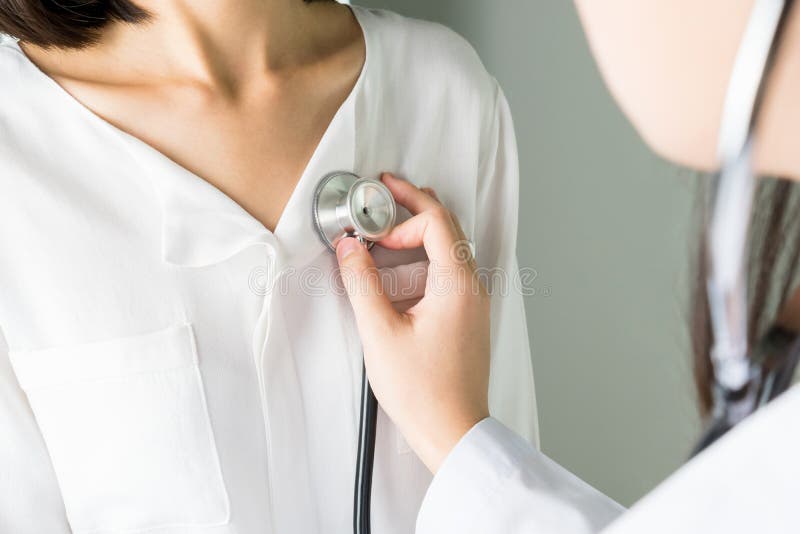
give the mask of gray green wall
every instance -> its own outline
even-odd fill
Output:
[[[697,431],[684,320],[690,217],[694,185],[691,175],[668,165],[649,152],[619,111],[603,85],[586,44],[572,3],[567,0],[363,0],[358,4],[391,9],[411,16],[442,22],[468,38],[505,89],[515,117],[521,160],[521,209],[519,255],[521,265],[537,269],[539,293],[526,301],[539,406],[543,450],[550,456],[625,505],[630,505],[681,463]]]

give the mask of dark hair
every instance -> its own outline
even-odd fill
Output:
[[[112,22],[119,22],[133,24],[145,21],[149,18],[148,12],[139,7],[131,0],[0,0],[0,32],[13,36],[26,43],[44,47],[81,48],[97,42],[102,29]],[[308,2],[319,0],[302,0]]]
[[[754,201],[750,233],[750,245],[748,265],[748,298],[749,302],[748,335],[751,343],[757,342],[775,322],[784,304],[791,294],[797,279],[800,256],[800,184],[789,180],[769,178],[759,179]],[[708,300],[706,292],[706,244],[703,233],[709,210],[710,179],[704,177],[701,181],[697,210],[698,235],[694,266],[693,295],[690,319],[692,350],[694,357],[694,375],[701,415],[708,415],[712,407],[713,397],[713,370],[710,357],[712,340]]]

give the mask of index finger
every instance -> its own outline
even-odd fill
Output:
[[[423,246],[432,264],[440,265],[456,265],[464,262],[459,260],[459,256],[456,252],[459,244],[463,242],[455,228],[449,213],[444,207],[438,206],[412,217],[397,226],[383,239],[378,243],[383,247],[391,249],[411,249]]]
[[[380,180],[385,184],[390,191],[397,202],[408,210],[412,215],[416,215],[425,211],[441,206],[440,202],[432,196],[418,188],[408,181],[395,177],[389,173],[383,173]]]
[[[442,264],[467,264],[474,270],[476,266],[471,242],[466,238],[456,216],[444,207],[431,188],[418,188],[409,182],[398,178],[389,173],[383,173],[381,180],[389,189],[397,202],[408,209],[415,216],[396,227],[387,237],[380,241],[381,246],[392,249],[406,249],[424,246],[430,260]]]

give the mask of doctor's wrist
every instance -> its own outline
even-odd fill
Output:
[[[489,417],[488,410],[477,410],[460,414],[454,414],[449,417],[425,430],[419,431],[416,439],[412,438],[408,439],[410,445],[418,456],[434,475],[451,452],[466,434],[477,424]]]

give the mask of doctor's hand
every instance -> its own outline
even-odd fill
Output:
[[[398,225],[379,245],[392,249],[406,249],[424,246],[430,261],[424,298],[404,313],[397,312],[384,292],[372,256],[356,239],[348,238],[338,243],[337,252],[342,278],[352,305],[363,345],[367,374],[380,405],[400,430],[412,448],[434,474],[445,457],[466,432],[489,415],[488,404],[489,366],[490,362],[489,297],[485,287],[478,279],[471,249],[455,216],[442,206],[431,190],[421,190],[408,182],[384,173],[381,179],[390,190],[398,203],[410,211],[412,218]]]

